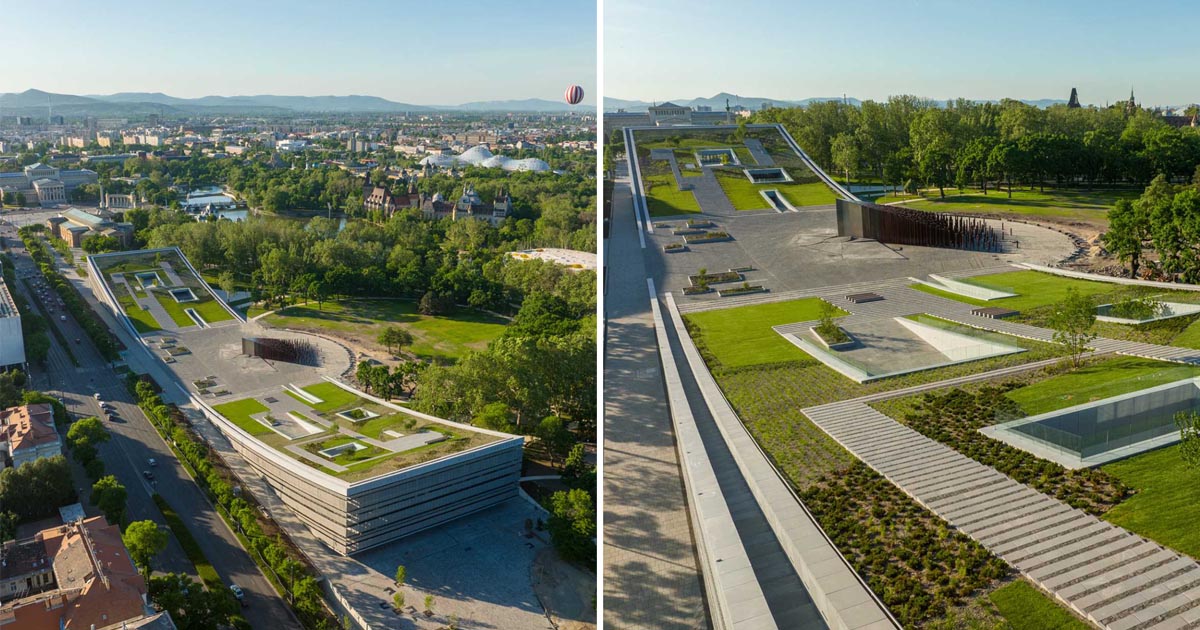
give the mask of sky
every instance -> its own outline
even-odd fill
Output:
[[[838,96],[880,100],[895,94],[913,94],[927,98],[1020,99],[1067,98],[1075,86],[1084,105],[1127,100],[1131,88],[1145,105],[1181,105],[1200,101],[1199,39],[1195,35],[1200,5],[1173,0],[1154,2],[1055,0],[857,0],[853,2],[798,0],[753,0],[735,3],[712,0],[606,0],[604,5],[605,97],[652,101],[708,97],[720,92],[784,100]]]
[[[568,84],[580,84],[586,92],[584,103],[596,103],[596,5],[592,1],[514,0],[503,2],[484,0],[324,0],[121,0],[115,3],[92,0],[56,0],[26,10],[5,12],[3,38],[9,61],[0,74],[0,92],[20,92],[30,88],[76,95],[155,91],[186,98],[209,95],[373,95],[404,103],[453,105],[474,101],[537,98],[560,100]]]

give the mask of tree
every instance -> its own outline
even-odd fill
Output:
[[[578,443],[572,446],[563,466],[562,479],[569,487],[591,489],[595,487],[595,467],[587,465],[586,454],[586,446],[582,443]]]
[[[434,598],[431,594],[427,594],[424,599],[424,613],[426,616],[430,616],[433,614],[434,602]]]
[[[108,475],[99,479],[92,487],[91,503],[100,509],[110,524],[120,524],[124,522],[127,498],[126,488],[112,475]]]
[[[535,432],[540,444],[553,466],[561,466],[571,447],[576,441],[575,437],[567,428],[563,419],[557,416],[548,416],[540,422]]]
[[[1108,212],[1109,228],[1102,236],[1104,244],[1123,263],[1130,264],[1130,277],[1136,278],[1139,270],[1144,244],[1151,236],[1149,215],[1143,212],[1141,204],[1135,204],[1123,198]]]
[[[233,272],[228,270],[220,273],[218,277],[218,285],[222,291],[226,294],[226,298],[230,299],[236,291],[237,286],[235,276]]]
[[[844,172],[847,183],[849,186],[851,176],[858,168],[861,159],[859,146],[855,136],[848,133],[842,133],[833,138],[831,145],[832,158],[834,166]]]
[[[147,520],[131,522],[123,535],[123,541],[129,552],[131,558],[141,571],[144,577],[148,578],[151,570],[150,563],[155,556],[166,548],[168,537],[166,531],[159,528],[153,521]]]
[[[512,414],[511,410],[502,402],[492,402],[483,407],[481,411],[476,414],[472,420],[472,425],[491,430],[511,433],[514,429]]]
[[[414,340],[412,334],[407,330],[403,328],[393,326],[389,326],[382,331],[378,336],[378,342],[386,346],[389,352],[393,354],[412,344]]]
[[[403,590],[397,590],[393,597],[393,602],[395,610],[402,610],[405,604],[405,598]]]
[[[45,458],[40,458],[17,467],[8,467],[0,470],[0,504],[4,511],[14,513],[21,522],[44,517],[57,513],[58,507],[77,501],[77,496],[73,487],[70,466],[62,455]]]
[[[405,565],[398,565],[394,576],[395,580],[394,580],[397,586],[403,586],[406,580],[407,573]]]
[[[152,602],[169,613],[176,626],[181,630],[207,630],[227,625],[230,619],[238,610],[238,604],[227,589],[207,589],[195,582],[188,575],[171,573],[163,576],[151,576],[147,581],[148,594]]]
[[[1180,431],[1181,442],[1180,447],[1180,454],[1186,465],[1194,469],[1200,467],[1200,413],[1193,411],[1182,411],[1175,414],[1174,419]]]
[[[594,539],[596,531],[595,510],[590,493],[582,489],[573,489],[569,491],[558,491],[551,496],[551,515],[548,523],[548,527],[554,547],[564,559],[587,566],[594,566],[596,550]]]
[[[1071,286],[1067,291],[1063,300],[1055,306],[1055,310],[1048,320],[1049,327],[1054,331],[1053,338],[1055,342],[1065,345],[1069,353],[1072,366],[1077,367],[1081,364],[1083,354],[1087,351],[1088,344],[1097,337],[1092,331],[1096,318],[1094,301],[1092,296],[1081,293]]]
[[[94,254],[117,251],[120,249],[120,241],[113,237],[100,234],[90,234],[82,239],[81,248],[89,254]]]
[[[99,445],[107,441],[110,437],[108,430],[96,416],[75,421],[67,432],[67,441],[76,460],[85,465],[95,459]]]

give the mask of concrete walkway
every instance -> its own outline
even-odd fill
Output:
[[[1120,630],[1196,627],[1200,622],[1200,564],[1039,492],[906,427],[855,399],[802,410],[811,420],[843,446],[927,508],[979,542],[1065,604],[1105,629]]]
[[[667,404],[645,280],[646,274],[628,182],[621,179],[615,187],[610,239],[606,240],[608,268],[605,302],[607,320],[604,360],[604,560],[604,625],[616,629],[696,630],[710,627],[669,411]]]
[[[763,146],[760,140],[753,138],[748,138],[744,140],[744,144],[755,160],[757,166],[766,167],[774,166],[775,164],[773,159]]]

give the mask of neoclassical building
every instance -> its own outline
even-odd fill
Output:
[[[84,184],[96,183],[98,179],[97,172],[87,169],[61,169],[40,162],[25,167],[22,172],[10,173],[0,173],[0,194],[24,194],[27,204],[36,203],[43,206],[55,205],[66,202],[70,191]]]

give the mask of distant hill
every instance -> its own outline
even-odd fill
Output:
[[[370,95],[324,96],[252,95],[238,96],[224,96],[214,95],[195,98],[180,98],[157,92],[125,92],[107,95],[86,95],[53,94],[31,88],[23,93],[0,93],[0,105],[5,116],[23,115],[44,116],[49,102],[55,113],[67,116],[109,116],[159,114],[164,115],[230,115],[241,114],[260,115],[298,113],[392,113],[446,111],[544,112],[589,111],[589,105],[568,106],[565,102],[539,99],[479,101],[455,105],[424,106],[398,102]]]
[[[453,106],[439,106],[438,109],[479,112],[487,111],[510,112],[565,112],[569,111],[586,112],[594,111],[594,107],[584,103],[574,106],[570,106],[564,101],[555,101],[534,98],[521,100],[500,100],[471,102]]]
[[[708,98],[703,97],[688,99],[666,99],[656,102],[661,103],[669,101],[679,105],[695,107],[704,106],[710,107],[715,111],[724,110],[727,98],[730,105],[739,105],[754,110],[760,109],[765,101],[779,107],[803,107],[816,102],[841,101],[844,97],[813,97],[797,100],[739,96],[723,92]],[[604,110],[609,112],[623,109],[628,112],[645,112],[652,102],[605,97],[604,102]],[[1017,99],[1027,104],[1042,108],[1067,103],[1067,99]],[[853,97],[845,97],[846,102],[856,106],[861,105],[861,100]],[[934,102],[943,107],[950,101],[946,100],[935,100]],[[999,102],[997,99],[979,102]]]

